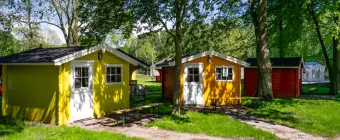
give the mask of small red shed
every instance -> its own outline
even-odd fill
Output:
[[[272,64],[272,82],[273,96],[276,98],[298,98],[300,93],[302,92],[302,77],[303,59],[300,57],[293,57],[291,58],[272,58],[270,59]],[[245,96],[255,96],[257,87],[258,77],[257,61],[256,58],[250,58],[245,61],[250,64],[250,67],[245,67],[244,70],[244,92]]]

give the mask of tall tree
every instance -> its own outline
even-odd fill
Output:
[[[40,21],[40,23],[44,23],[52,25],[58,28],[62,31],[67,47],[69,47],[73,45],[79,45],[78,37],[79,30],[80,32],[81,25],[79,25],[78,12],[79,0],[49,0],[48,6],[44,11],[42,21]]]
[[[253,23],[255,28],[256,42],[256,51],[258,67],[258,80],[257,95],[258,95],[263,99],[268,101],[273,99],[272,88],[272,81],[271,74],[272,70],[269,55],[268,31],[267,22],[267,1],[265,0],[248,0],[249,4],[249,8],[251,13]]]
[[[333,82],[331,86],[333,86],[333,87],[329,89],[332,90],[331,93],[338,94],[340,94],[340,47],[339,43],[340,33],[340,25],[339,21],[340,15],[340,1],[336,0],[333,0],[332,14],[334,25],[335,32],[334,32],[332,40],[333,40],[333,46],[332,44],[333,54],[333,68],[332,77],[331,77]]]
[[[317,34],[324,58],[329,75],[330,79],[330,88],[329,93],[332,94],[337,94],[340,88],[339,81],[339,68],[340,70],[339,59],[340,55],[338,45],[339,47],[339,40],[338,42],[339,32],[339,28],[338,30],[339,25],[338,21],[339,17],[339,12],[340,6],[339,1],[333,0],[328,0],[324,1],[308,1],[307,3],[308,11],[315,25],[315,30]],[[331,58],[328,53],[322,33],[321,34],[322,30],[321,28],[319,19],[323,18],[319,16],[327,17],[325,16],[330,14],[332,16],[332,20],[327,23],[332,25],[334,25],[333,26],[332,30],[333,34],[331,34],[332,38],[332,53],[333,61],[332,63]]]
[[[182,54],[182,48],[185,25],[189,23],[198,22],[205,22],[204,18],[214,10],[212,3],[215,3],[212,1],[208,1],[178,0],[171,1],[151,0],[144,0],[136,1],[138,0],[114,1],[103,1],[85,0],[81,2],[81,21],[87,23],[89,29],[83,31],[87,43],[94,41],[100,42],[104,39],[106,34],[116,28],[123,28],[125,32],[130,33],[134,30],[147,30],[149,31],[158,30],[160,26],[163,29],[171,36],[174,41],[175,55],[175,67],[174,90],[174,103],[173,114],[180,114],[180,78]]]

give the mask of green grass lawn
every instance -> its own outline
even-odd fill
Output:
[[[329,89],[328,87],[320,86],[316,84],[312,85],[303,85],[302,88],[302,94],[305,95],[328,95],[329,93]],[[316,93],[310,93],[309,90],[310,89],[312,88],[316,88]]]
[[[156,82],[155,79],[149,76],[138,76],[137,79],[137,84],[147,85],[147,88],[148,92],[161,92],[161,83]]]
[[[145,100],[141,101],[135,100],[137,99],[132,100],[130,106],[131,108],[135,107],[149,104],[154,103],[156,103],[163,102],[161,92],[161,83],[158,83],[154,81],[151,77],[147,76],[140,76],[138,77],[137,78],[138,84],[146,85],[147,87],[148,94],[145,96]],[[139,97],[134,97],[137,98]]]
[[[160,120],[150,123],[145,126],[149,127],[156,126],[163,129],[173,130],[174,131],[194,133],[210,135],[210,136],[231,137],[241,137],[261,139],[276,139],[276,137],[269,133],[240,122],[224,115],[217,114],[206,112],[201,112],[187,111],[183,117],[174,116],[170,115],[166,116]]]
[[[258,105],[254,106],[248,101],[242,102],[244,104],[253,108],[254,109],[247,112],[255,116],[263,118],[282,124],[290,126],[305,132],[315,134],[321,136],[328,137],[332,137],[340,135],[340,100],[322,100],[300,99],[276,99],[270,103],[262,103],[262,105]]]
[[[86,130],[78,127],[56,126],[38,125],[34,125],[19,119],[10,119],[1,117],[1,108],[0,111],[0,139],[17,140],[29,140],[48,139],[65,140],[63,139],[72,140],[86,139],[89,140],[109,140],[113,139],[122,140],[140,140],[140,138],[130,137],[126,136],[122,134],[113,133],[105,131],[99,131],[101,132]],[[1,105],[1,99],[0,102]]]

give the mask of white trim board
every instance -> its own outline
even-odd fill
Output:
[[[60,58],[54,60],[54,64],[56,65],[60,65],[71,61],[76,59],[87,55],[98,51],[101,50],[104,52],[107,51],[114,55],[115,55],[132,64],[135,66],[141,66],[147,68],[149,67],[143,64],[131,57],[105,44],[101,44],[90,48],[89,49],[85,49],[74,53]]]
[[[206,56],[215,56],[220,58],[223,59],[227,60],[245,67],[249,67],[250,65],[249,63],[245,62],[229,56],[219,53],[215,51],[208,51],[198,54],[194,55],[184,58],[182,58],[182,63],[183,63],[196,59]],[[174,61],[170,63],[169,66],[173,66],[175,65],[175,61]]]

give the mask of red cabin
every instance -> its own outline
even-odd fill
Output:
[[[272,80],[273,96],[276,98],[298,98],[300,93],[302,92],[302,77],[303,59],[300,57],[295,57],[293,58],[272,58],[270,59],[272,64]],[[257,61],[256,58],[249,58],[246,62],[250,64],[250,67],[248,67],[244,68],[244,92],[245,96],[255,96],[257,87],[258,77]]]

